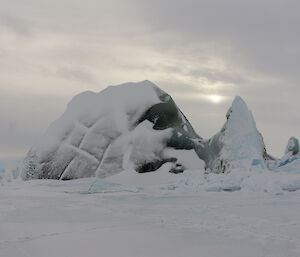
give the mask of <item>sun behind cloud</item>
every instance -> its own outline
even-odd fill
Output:
[[[216,104],[220,103],[222,100],[222,96],[218,95],[209,95],[209,97],[210,101]]]

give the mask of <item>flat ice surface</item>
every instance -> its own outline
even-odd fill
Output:
[[[17,181],[0,185],[0,257],[69,257],[97,256],[114,257],[152,256],[173,257],[193,256],[214,257],[300,257],[300,190],[293,192],[284,191],[280,194],[267,193],[262,190],[243,190],[231,192],[217,192],[207,189],[214,184],[189,186],[188,175],[169,175],[167,179],[163,177],[167,175],[162,172],[155,180],[155,175],[141,174],[128,175],[124,172],[108,180],[103,180],[91,178],[68,181],[40,180],[23,182]],[[117,184],[118,180],[125,182],[126,186]],[[136,187],[135,176],[140,185]],[[149,183],[142,183],[139,178]],[[222,177],[217,177],[220,183]],[[158,180],[163,181],[159,186]],[[260,178],[255,182],[263,180]]]

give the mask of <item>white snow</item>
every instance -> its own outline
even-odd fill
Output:
[[[199,158],[193,149],[191,150],[177,150],[170,148],[166,148],[163,153],[165,158],[169,158],[173,157],[177,158],[179,164],[180,163],[181,164],[187,169],[204,170],[205,165],[204,161]]]
[[[270,174],[255,173],[252,178],[246,179],[247,183],[239,183],[246,186],[239,191],[229,192],[215,192],[220,185],[233,188],[236,184],[230,184],[229,180],[236,181],[244,180],[237,173],[230,176],[214,174],[205,179],[203,173],[193,171],[166,177],[163,166],[157,173],[139,174],[129,170],[104,180],[92,178],[67,181],[48,180],[18,181],[7,183],[0,187],[0,257],[55,257],[59,256],[68,257],[96,256],[115,257],[149,256],[180,257],[184,256],[235,257],[300,257],[300,191],[277,194],[256,190],[248,191],[258,183],[259,187],[275,181]],[[122,181],[128,181],[130,185],[122,185],[111,182],[123,175]],[[153,185],[141,183],[152,176]],[[248,172],[245,177],[251,176]]]
[[[159,98],[164,92],[157,88],[158,87],[149,81],[143,81],[136,83],[127,83],[117,86],[111,86],[98,93],[88,92],[81,93],[73,98],[69,104],[65,112],[59,119],[52,123],[47,130],[45,135],[37,145],[32,148],[25,160],[23,178],[39,178],[41,174],[47,175],[47,178],[59,178],[63,179],[88,177],[96,174],[100,177],[106,176],[120,172],[123,168],[123,152],[127,150],[128,144],[132,143],[132,150],[136,147],[143,147],[145,154],[154,149],[155,144],[159,145],[158,139],[162,139],[158,132],[152,132],[151,138],[145,139],[142,143],[143,137],[150,136],[149,125],[145,125],[145,122],[136,127],[136,123],[143,113],[150,107],[162,101]],[[171,131],[166,131],[160,134],[168,136]],[[143,131],[147,135],[140,135]],[[105,154],[106,158],[102,159]],[[136,131],[131,131],[135,128]]]
[[[143,162],[150,162],[157,159],[160,159],[160,154],[165,147],[164,140],[170,138],[172,133],[171,129],[159,130],[154,130],[152,123],[146,120],[138,125],[130,134],[129,138],[130,140],[129,144],[131,145],[130,158],[131,162],[135,164],[139,164]],[[128,145],[125,145],[125,152],[127,148],[128,150]]]
[[[261,139],[256,127],[256,125],[252,113],[248,109],[247,105],[240,97],[236,97],[233,102],[231,109],[231,113],[228,121],[226,124],[226,128],[224,138],[224,148],[222,152],[223,158],[228,160],[231,162],[243,162],[242,167],[251,167],[251,162],[256,159],[261,160],[263,153],[263,147]],[[240,164],[234,164],[238,166]]]
[[[218,133],[209,141],[212,146],[210,151],[214,153],[216,147],[221,149],[219,153],[214,158],[213,163],[210,168],[215,172],[219,173],[222,172],[231,172],[232,169],[238,169],[238,168],[246,170],[253,168],[252,166],[260,166],[261,168],[265,168],[265,163],[263,157],[264,149],[264,145],[262,137],[258,131],[252,114],[241,97],[237,96],[234,100],[231,107],[226,115],[227,120],[221,131]]]
[[[115,122],[106,126],[113,128],[121,133],[128,131],[128,119],[129,113],[133,123],[146,109],[155,104],[161,102],[153,89],[153,83],[146,81],[136,83],[127,83],[120,86],[110,86],[98,93],[88,91],[75,96],[68,105],[67,109],[61,117],[49,127],[44,138],[45,142],[45,147],[48,148],[48,144],[52,142],[48,138],[55,139],[55,142],[60,141],[65,136],[64,132],[68,131],[70,127],[74,126],[74,122],[79,121],[79,125],[85,129],[97,122],[103,126],[103,122],[101,122],[101,118],[106,122]],[[100,127],[99,129],[96,125],[93,132],[96,134],[102,132]]]
[[[287,154],[283,156],[280,160],[278,160],[271,166],[271,170],[277,172],[283,172],[296,173],[300,174],[300,154],[296,155],[291,155],[291,153],[287,153]]]

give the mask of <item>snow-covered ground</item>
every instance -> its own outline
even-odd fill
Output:
[[[116,257],[148,256],[177,257],[189,256],[218,257],[300,257],[300,195],[299,184],[300,174],[263,171],[254,171],[242,174],[237,171],[227,175],[205,175],[201,172],[191,171],[176,175],[167,173],[168,167],[164,168],[159,173],[139,174],[128,170],[104,180],[92,178],[67,181],[46,180],[1,182],[0,191],[0,257],[59,257],[93,256]]]

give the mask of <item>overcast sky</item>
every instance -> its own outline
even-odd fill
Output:
[[[300,137],[300,1],[252,0],[221,1],[209,0],[205,1],[175,0],[120,0],[116,1],[86,0],[20,0],[0,1],[0,158],[4,158],[24,155],[27,151],[45,131],[49,124],[61,115],[70,99],[77,93],[88,90],[100,91],[107,86],[130,81],[150,80],[169,93],[186,115],[200,136],[207,138],[218,132],[225,121],[225,114],[235,95],[242,96],[254,114],[258,128],[263,134],[269,153],[280,157],[290,136]]]

